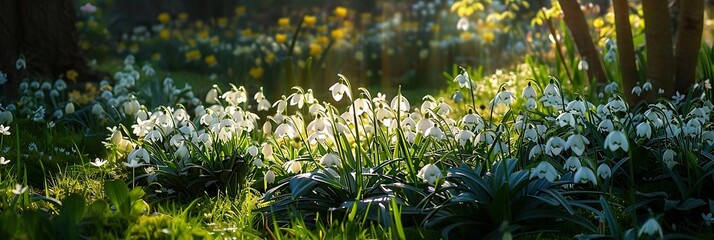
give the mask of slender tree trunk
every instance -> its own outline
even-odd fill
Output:
[[[647,55],[647,77],[652,84],[654,91],[648,92],[646,97],[649,102],[653,102],[657,100],[659,88],[664,90],[664,96],[671,96],[674,92],[673,69],[673,60],[672,37],[671,22],[669,13],[668,2],[661,0],[646,0],[642,1],[645,23],[648,25],[645,28],[645,35]]]
[[[80,54],[78,33],[75,27],[76,17],[75,7],[72,0],[55,0],[51,1],[37,0],[25,0],[21,1],[9,0],[0,0],[0,45],[2,49],[0,56],[0,70],[7,72],[11,86],[18,84],[22,75],[25,71],[18,71],[15,67],[15,61],[21,56],[25,57],[27,73],[34,77],[48,78],[53,79],[72,69],[79,73],[78,81],[91,81],[98,80],[103,75],[88,68],[85,60]]]
[[[623,92],[625,95],[629,104],[633,107],[641,98],[631,93],[632,88],[635,86],[639,79],[635,57],[635,52],[631,27],[629,19],[629,6],[627,0],[613,0],[613,5],[615,16],[617,42],[616,40],[620,70],[620,72],[624,88]]]
[[[675,90],[681,93],[687,92],[689,87],[694,84],[696,76],[696,69],[699,51],[701,43],[703,30],[704,0],[680,0],[680,7],[679,26],[677,32],[677,37],[675,49],[674,63],[675,83]]]
[[[558,0],[561,6],[564,16],[564,20],[570,31],[581,57],[585,58],[589,64],[588,77],[593,80],[598,84],[603,85],[608,81],[601,59],[598,53],[590,33],[588,24],[582,11],[579,2],[575,0]]]

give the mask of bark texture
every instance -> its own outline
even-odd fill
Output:
[[[10,86],[14,86],[18,84],[25,71],[18,71],[15,66],[16,61],[21,55],[26,59],[27,71],[30,77],[48,78],[53,79],[71,69],[76,70],[79,74],[78,81],[93,81],[98,79],[103,75],[88,68],[85,60],[80,53],[78,32],[75,27],[76,17],[75,7],[72,0],[55,0],[51,1],[37,0],[0,0],[0,45],[2,49],[0,53],[0,70],[8,74]]]
[[[664,96],[671,96],[674,92],[673,65],[672,58],[673,60],[672,25],[670,19],[668,1],[652,0],[642,1],[645,23],[646,21],[645,36],[647,56],[647,76],[653,86],[653,91],[648,92],[646,97],[649,103],[657,100],[659,88],[664,90]]]
[[[608,81],[607,76],[604,71],[604,67],[601,60],[590,33],[589,26],[581,9],[581,6],[579,2],[575,0],[558,0],[561,6],[564,16],[564,20],[570,31],[577,48],[581,56],[587,60],[589,64],[588,75],[589,79],[593,80],[600,85],[604,85]]]
[[[677,38],[675,48],[674,64],[675,84],[675,90],[681,93],[687,92],[689,87],[693,85],[696,79],[696,69],[699,51],[702,39],[703,28],[704,0],[680,0],[680,5],[679,26],[677,32]]]
[[[617,41],[616,40],[621,78],[623,83],[624,93],[630,106],[634,106],[641,98],[638,96],[631,93],[631,89],[636,85],[639,80],[639,76],[635,59],[635,52],[631,27],[629,19],[629,6],[627,0],[613,0],[613,6],[615,17]]]

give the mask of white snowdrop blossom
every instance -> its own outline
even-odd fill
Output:
[[[6,165],[10,163],[10,159],[6,159],[5,157],[0,157],[0,165]]]
[[[636,135],[639,137],[647,139],[650,139],[652,134],[652,129],[649,123],[645,122],[640,122],[636,127]]]
[[[566,142],[561,138],[557,136],[556,136],[549,138],[546,144],[545,153],[548,155],[552,156],[559,155],[564,148],[565,148]]]
[[[556,180],[560,177],[557,173],[557,171],[551,164],[546,161],[541,161],[536,167],[530,170],[530,179],[537,177],[541,179],[543,179],[544,178],[550,182],[552,182]]]
[[[352,98],[350,89],[345,84],[338,82],[331,86],[329,89],[331,91],[333,99],[336,101],[340,101],[343,97],[346,94],[349,100],[353,99]]]
[[[436,165],[432,164],[427,164],[423,168],[422,167],[418,173],[418,177],[422,178],[425,182],[431,185],[435,184],[437,180],[443,178],[441,171]]]
[[[274,183],[276,176],[275,172],[271,170],[270,170],[266,172],[264,179],[267,184],[271,184]]]
[[[584,184],[591,182],[595,185],[597,185],[597,180],[594,172],[588,167],[581,167],[575,172],[574,177],[574,181],[575,183]]]
[[[580,156],[583,154],[587,147],[590,143],[588,139],[582,135],[580,134],[574,134],[570,136],[569,136],[566,143],[565,148],[570,150],[578,156]]]
[[[660,225],[659,224],[655,218],[650,218],[645,222],[643,223],[638,232],[638,237],[642,237],[645,233],[649,236],[655,236],[655,234],[658,234],[660,238],[663,238],[663,232]]]
[[[14,189],[12,191],[13,194],[17,195],[21,195],[27,191],[28,190],[28,186],[24,186],[20,184],[16,184]]]
[[[621,149],[626,152],[629,150],[629,143],[626,135],[623,133],[619,131],[611,131],[607,136],[604,143],[607,148],[611,151],[613,152],[617,150],[617,149]]]
[[[612,174],[612,171],[608,164],[602,163],[597,169],[597,175],[602,178],[604,179],[608,179]]]
[[[300,162],[299,161],[291,160],[286,162],[283,164],[283,168],[289,173],[296,174],[300,173],[302,169],[302,166]]]
[[[95,160],[89,163],[92,165],[96,167],[100,167],[107,163],[108,161],[109,160],[104,160],[99,158],[95,158]]]
[[[567,159],[563,167],[564,170],[574,172],[581,168],[582,166],[581,160],[574,156],[571,156],[571,157]]]
[[[335,166],[339,167],[341,163],[340,162],[339,158],[335,155],[331,153],[327,153],[320,158],[320,164],[326,167],[326,168],[330,168],[334,166]]]

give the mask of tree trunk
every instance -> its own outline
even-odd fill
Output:
[[[580,53],[581,57],[585,58],[589,64],[588,75],[589,79],[594,80],[597,84],[604,85],[608,80],[600,57],[598,53],[590,33],[588,24],[582,11],[579,2],[575,0],[558,0],[561,6],[564,16],[564,20],[570,31],[579,53]]]
[[[630,106],[634,106],[641,98],[631,93],[631,89],[635,86],[639,79],[635,57],[635,52],[632,33],[629,18],[629,6],[627,0],[613,0],[613,5],[615,16],[618,57],[622,82],[623,82],[623,92],[625,95]]]
[[[704,7],[704,0],[680,0],[680,7],[679,26],[677,32],[677,36],[674,61],[675,83],[675,90],[681,93],[686,93],[689,87],[693,85],[695,81],[698,56],[702,38]]]
[[[7,73],[11,86],[16,86],[19,82],[25,71],[18,71],[15,67],[16,60],[22,55],[26,61],[27,73],[34,77],[54,79],[72,69],[79,73],[78,81],[93,81],[99,79],[102,75],[88,68],[85,60],[80,54],[78,33],[75,27],[76,18],[75,7],[72,0],[55,0],[51,1],[37,0],[26,0],[22,1],[8,0],[0,0],[0,6],[4,6],[0,11],[0,45],[4,48],[0,56],[0,68]]]
[[[647,54],[647,77],[652,84],[654,91],[648,92],[646,97],[649,103],[657,100],[659,89],[663,89],[665,97],[671,96],[674,92],[673,69],[673,57],[671,24],[668,5],[667,1],[655,0],[646,0],[642,1],[645,23],[648,25],[645,28],[645,35]]]

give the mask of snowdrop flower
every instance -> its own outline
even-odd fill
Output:
[[[10,126],[5,126],[1,124],[0,125],[0,135],[2,135],[7,136],[11,134],[12,133],[8,130],[10,130]]]
[[[464,72],[456,76],[453,81],[458,83],[461,88],[465,88],[470,89],[472,88],[474,84],[470,79],[468,74],[465,70]]]
[[[259,158],[255,158],[252,163],[255,167],[262,168],[264,165],[263,161]]]
[[[610,151],[614,152],[618,149],[622,149],[623,151],[627,152],[629,148],[629,143],[626,135],[623,133],[619,131],[611,131],[607,136],[604,143],[606,147],[610,149]]]
[[[580,134],[574,134],[570,136],[569,136],[565,146],[566,149],[569,149],[578,156],[582,155],[586,149],[586,145],[590,144],[589,140],[582,135]]]
[[[609,102],[606,106],[610,111],[615,112],[625,112],[627,111],[627,107],[626,103],[622,100],[621,100],[617,99],[619,100],[614,100]]]
[[[548,155],[552,156],[559,155],[564,148],[565,148],[566,142],[561,138],[557,136],[556,136],[549,138],[549,139],[546,144],[545,149],[545,153]]]
[[[521,96],[522,98],[527,99],[535,99],[537,98],[537,94],[536,91],[532,86],[530,81],[529,81],[527,86],[523,89]]]
[[[636,135],[639,137],[643,137],[647,139],[650,139],[652,134],[652,129],[648,122],[640,122],[636,127]]]
[[[642,90],[644,91],[648,91],[652,90],[652,83],[648,81],[646,82],[642,85]]]
[[[571,156],[571,157],[567,159],[563,167],[564,170],[574,172],[578,170],[582,167],[582,165],[581,160],[574,156]]]
[[[534,157],[540,155],[543,153],[543,149],[546,147],[541,144],[537,144],[539,145],[535,145],[530,149],[529,154],[529,158],[527,159],[532,160],[533,158]]]
[[[26,68],[26,63],[24,57],[21,57],[17,59],[16,64],[16,68],[17,70],[21,70]]]
[[[333,99],[336,101],[340,101],[343,97],[346,94],[349,100],[353,99],[352,98],[350,89],[345,84],[338,82],[331,86],[329,89],[331,91]]]
[[[410,104],[406,97],[399,95],[401,96],[395,96],[392,100],[390,104],[391,108],[396,111],[397,110],[401,111],[402,112],[408,112],[410,109]]]
[[[557,171],[551,164],[546,161],[541,161],[536,167],[530,170],[530,179],[532,179],[536,177],[543,179],[544,178],[550,182],[554,181],[560,177],[557,173]]]
[[[469,27],[469,22],[467,18],[463,17],[461,17],[457,23],[457,29],[461,31],[467,31]]]
[[[533,98],[528,98],[526,101],[525,105],[528,110],[535,110],[537,107],[537,103],[535,99]]]
[[[599,125],[598,126],[598,130],[604,132],[611,132],[614,130],[614,126],[613,122],[609,119],[604,119],[606,120],[601,121]]]
[[[443,176],[440,170],[436,165],[432,164],[427,164],[418,172],[418,176],[423,179],[424,179],[424,182],[429,183],[427,184],[434,185],[435,184],[437,180],[443,178]]]
[[[425,135],[428,136],[433,137],[438,141],[443,139],[444,138],[444,134],[442,130],[436,125],[438,124],[434,124],[433,126],[427,129],[426,128]]]
[[[705,89],[710,90],[712,89],[712,85],[711,84],[710,79],[706,79],[704,82],[704,85]]]
[[[685,99],[685,95],[683,94],[681,94],[677,91],[675,95],[673,96],[672,97],[674,106],[675,105],[676,105],[683,101]]]
[[[461,103],[465,98],[464,94],[462,92],[458,91],[456,91],[452,96],[452,100],[457,103]]]
[[[584,58],[580,60],[578,64],[578,70],[583,71],[588,71],[589,67],[589,65],[586,59],[585,60]]]
[[[513,92],[504,88],[502,88],[502,89],[491,102],[490,104],[492,107],[498,105],[499,103],[503,103],[508,106],[512,106],[512,104],[515,98],[515,96]]]
[[[323,155],[320,160],[320,164],[326,167],[327,168],[332,168],[330,167],[335,166],[339,167],[340,166],[340,162],[339,158],[335,155],[331,153],[326,153],[328,154]]]
[[[465,146],[465,145],[467,142],[475,137],[475,134],[472,132],[466,129],[463,129],[457,133],[455,137],[457,141],[458,141],[460,146]]]
[[[481,142],[485,142],[487,145],[491,145],[496,139],[496,134],[492,131],[486,131],[479,133],[475,138],[474,145],[477,145],[481,143]]]
[[[674,150],[670,149],[667,149],[663,154],[663,163],[665,163],[669,169],[673,169],[676,164],[678,164],[674,159],[677,155],[677,154]]]
[[[136,100],[134,96],[132,96],[131,99],[123,103],[123,105],[124,113],[130,116],[132,116],[137,113],[140,109],[140,104],[137,99]]]
[[[302,167],[300,161],[290,160],[283,165],[283,168],[289,173],[296,174],[301,172]]]
[[[258,148],[256,146],[252,145],[250,146],[246,149],[246,153],[247,153],[251,156],[253,157],[257,155],[258,153]]]
[[[150,162],[150,158],[149,154],[147,150],[143,148],[138,148],[129,153],[128,157],[128,161],[132,163],[135,159],[137,163],[138,162],[142,160],[146,163],[148,163]]]
[[[569,112],[563,112],[565,113],[561,113],[556,119],[557,122],[560,127],[570,126],[571,127],[575,127],[576,124],[575,119],[571,113]]]
[[[706,224],[709,224],[713,222],[714,222],[714,218],[712,213],[711,212],[707,214],[701,213],[703,214],[701,214],[704,221],[708,223]]]
[[[128,162],[124,162],[124,165],[127,167],[131,168],[135,168],[143,166],[145,164],[140,163],[137,159],[132,159]]]
[[[612,170],[611,169],[608,165],[603,163],[597,169],[597,175],[604,179],[608,179],[612,174]]]
[[[27,191],[28,190],[28,186],[24,186],[20,184],[16,184],[14,189],[12,191],[13,194],[17,195],[21,195]]]
[[[5,157],[0,157],[0,165],[8,165],[6,164],[10,163],[10,159],[6,159]]]
[[[218,92],[216,88],[217,86],[213,85],[215,86],[210,90],[208,92],[206,96],[205,101],[206,103],[213,104],[217,103],[218,96]]]
[[[663,238],[663,233],[661,228],[659,224],[656,219],[651,217],[641,226],[638,232],[638,237],[640,237],[644,235],[642,234],[646,234],[649,236],[653,236],[657,233],[658,233],[660,238]]]
[[[274,171],[270,170],[268,171],[267,171],[264,178],[266,183],[269,184],[270,184],[274,183],[275,179],[276,176]]]
[[[574,177],[574,182],[577,183],[584,184],[590,182],[591,182],[595,185],[597,185],[597,180],[595,175],[593,171],[588,167],[581,167],[575,172]]]
[[[640,96],[643,90],[642,89],[640,86],[635,86],[631,91],[631,93],[636,95],[639,96]]]
[[[73,103],[69,102],[68,102],[65,107],[65,114],[71,114],[75,112],[75,107]]]
[[[99,158],[94,158],[96,159],[92,162],[90,162],[90,164],[96,167],[100,167],[107,163],[109,161],[107,160],[103,160]]]

